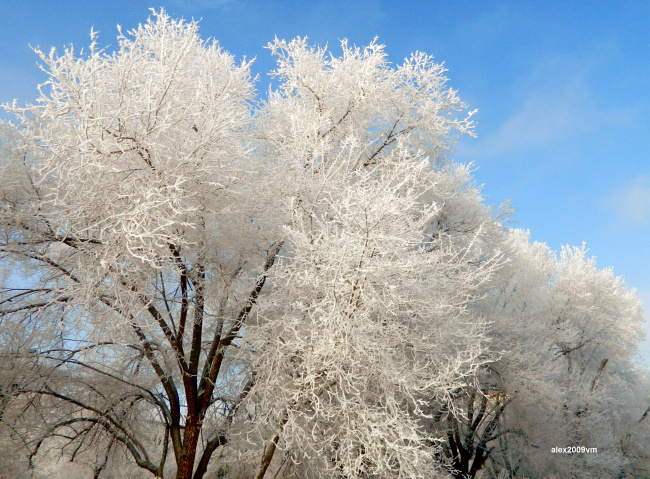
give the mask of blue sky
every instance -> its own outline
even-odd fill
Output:
[[[496,205],[510,198],[516,210],[516,226],[531,230],[532,238],[559,250],[562,244],[580,245],[584,240],[601,267],[611,267],[638,291],[650,314],[650,58],[650,1],[573,1],[408,1],[366,0],[362,1],[160,0],[115,0],[108,2],[49,0],[0,0],[0,104],[17,98],[21,103],[35,100],[37,84],[46,78],[36,67],[37,59],[28,46],[39,46],[45,51],[71,43],[78,47],[87,46],[91,26],[100,33],[99,44],[115,46],[117,23],[128,29],[147,19],[149,7],[164,7],[172,16],[201,19],[202,37],[214,37],[235,56],[257,57],[254,70],[261,75],[258,89],[264,91],[270,82],[265,74],[274,66],[265,45],[276,36],[287,39],[307,35],[313,43],[328,44],[336,52],[342,37],[360,46],[368,43],[376,36],[386,45],[390,60],[399,63],[414,50],[425,51],[447,65],[450,84],[472,108],[478,108],[477,139],[466,138],[457,146],[456,160],[476,163],[475,177],[489,202]],[[640,348],[645,363],[650,365],[650,338]]]

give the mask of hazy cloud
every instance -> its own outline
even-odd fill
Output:
[[[624,185],[613,188],[606,197],[605,209],[615,212],[617,223],[633,226],[637,226],[650,221],[650,176],[646,175],[641,175],[634,178]]]
[[[559,143],[605,127],[629,123],[638,112],[634,107],[614,108],[604,103],[589,83],[605,67],[601,55],[586,55],[582,56],[568,55],[545,59],[537,63],[527,74],[516,80],[515,85],[508,89],[503,96],[516,105],[509,117],[502,121],[498,128],[481,142],[480,149],[485,155],[494,156],[505,152],[552,146]]]
[[[552,144],[587,131],[593,126],[591,120],[593,116],[589,111],[584,90],[573,84],[551,94],[543,91],[532,91],[520,109],[504,122],[493,136],[486,140],[487,152],[492,155],[498,154],[505,151]]]

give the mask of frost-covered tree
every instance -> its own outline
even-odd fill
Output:
[[[446,414],[444,409],[438,412],[438,431],[447,433],[446,458],[455,465],[460,478],[464,473],[474,478],[484,467],[493,478],[505,473],[507,477],[616,477],[643,459],[631,442],[632,432],[641,444],[648,440],[641,420],[648,397],[640,391],[648,386],[647,374],[632,361],[642,330],[638,299],[610,269],[598,270],[594,259],[587,257],[585,248],[564,248],[558,257],[544,244],[530,242],[526,232],[512,230],[503,237],[502,250],[508,261],[492,276],[484,296],[472,305],[490,322],[489,336],[491,353],[500,357],[478,371],[475,390],[465,389],[456,400],[463,414]],[[554,447],[574,447],[597,448],[598,454],[554,455],[548,452]]]
[[[432,404],[450,403],[491,359],[486,349],[485,320],[468,305],[477,300],[501,259],[498,248],[489,246],[499,228],[469,182],[468,169],[446,159],[455,136],[473,131],[464,105],[446,84],[443,68],[419,52],[397,67],[388,63],[382,46],[374,42],[362,49],[343,44],[341,57],[301,40],[271,42],[279,87],[256,105],[248,63],[238,63],[214,43],[200,41],[196,24],[173,20],[161,11],[135,30],[119,36],[119,48],[111,55],[97,48],[94,35],[88,52],[38,53],[50,77],[34,107],[7,106],[17,117],[0,163],[1,345],[13,365],[2,386],[3,424],[28,449],[31,460],[56,449],[63,457],[88,463],[98,478],[120,457],[157,477],[202,478],[209,470],[220,477],[239,473],[257,477],[431,477],[447,474],[439,460],[441,438],[425,426]]]
[[[491,211],[471,179],[471,166],[455,165],[448,157],[457,135],[472,134],[471,114],[447,85],[443,67],[421,52],[393,66],[377,41],[361,49],[342,42],[339,57],[302,39],[272,41],[267,47],[276,59],[275,84],[263,101],[256,97],[248,62],[238,63],[215,43],[201,41],[196,23],[173,20],[160,10],[144,25],[118,37],[118,49],[110,54],[98,48],[94,32],[89,52],[38,52],[49,77],[35,106],[5,105],[17,120],[0,126],[0,445],[17,453],[0,465],[0,473],[19,477],[30,464],[44,477],[63,477],[58,463],[71,460],[93,477],[238,477],[363,478],[474,477],[620,477],[647,469],[648,411],[649,375],[632,361],[641,332],[639,300],[611,270],[598,270],[583,248],[564,248],[560,254],[499,223],[508,210]],[[599,447],[598,455],[551,456],[550,447]]]
[[[598,444],[600,453],[591,457],[567,460],[571,467],[582,467],[583,477],[599,477],[618,474],[624,470],[628,462],[621,443],[622,423],[634,405],[631,393],[637,380],[641,379],[632,361],[636,350],[636,345],[642,336],[640,301],[610,269],[598,270],[594,259],[586,257],[586,248],[581,248],[565,248],[561,251],[552,280],[552,301],[549,317],[549,325],[554,343],[552,349],[560,368],[554,382],[565,395],[560,421],[565,443],[573,445]]]
[[[244,321],[274,259],[273,246],[260,239],[256,245],[246,212],[250,205],[240,190],[253,187],[240,132],[247,125],[252,88],[247,64],[237,66],[231,56],[214,45],[200,42],[195,24],[172,21],[164,14],[119,39],[119,50],[111,56],[97,49],[94,39],[89,52],[78,59],[71,48],[62,55],[38,53],[52,77],[41,89],[40,105],[13,109],[20,119],[17,140],[2,164],[2,252],[8,271],[2,298],[3,328],[13,327],[37,331],[39,336],[21,348],[35,368],[47,368],[55,374],[37,374],[19,390],[66,414],[45,415],[40,436],[26,437],[35,455],[44,437],[69,436],[71,455],[101,432],[108,443],[124,446],[140,467],[162,476],[169,448],[174,453],[179,477],[201,476],[214,449],[224,440],[218,431],[211,431],[199,452],[202,427],[209,410],[220,408],[215,399],[218,372],[235,331],[221,339],[219,327],[233,327],[214,317],[222,313],[213,302],[217,293],[234,281],[248,294],[239,298],[239,321]],[[131,426],[134,417],[158,423],[164,434],[155,458]],[[216,250],[212,246],[218,235],[216,227],[229,224],[244,231],[239,251]],[[229,254],[234,257],[243,252],[247,262],[239,280],[220,257]],[[210,263],[224,270],[207,270]]]

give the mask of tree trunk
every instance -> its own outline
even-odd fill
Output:
[[[193,469],[196,456],[198,442],[201,428],[192,422],[188,421],[184,432],[181,456],[177,461],[178,467],[175,479],[192,479]]]

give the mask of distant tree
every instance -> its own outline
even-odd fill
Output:
[[[209,468],[221,477],[239,467],[257,478],[292,474],[304,477],[433,477],[447,474],[439,462],[441,436],[431,435],[424,426],[430,403],[451,403],[491,358],[486,349],[485,321],[468,306],[479,298],[501,259],[497,249],[488,247],[498,227],[469,181],[468,168],[454,165],[446,158],[456,136],[473,130],[454,91],[446,87],[443,68],[419,52],[395,68],[388,63],[382,46],[374,42],[362,49],[343,44],[341,58],[309,46],[304,39],[268,44],[278,61],[279,88],[270,92],[267,100],[256,105],[248,63],[238,64],[215,44],[199,40],[197,24],[172,20],[163,11],[119,40],[119,49],[110,55],[97,48],[94,32],[89,52],[39,53],[49,77],[36,106],[5,108],[18,116],[0,163],[0,251],[4,274],[0,299],[2,350],[11,352],[19,379],[6,405],[14,406],[8,426],[36,459],[41,450],[58,449],[65,458],[91,460],[97,478],[119,453],[156,477],[203,478]]]
[[[642,443],[648,440],[639,438],[648,432],[639,422],[648,395],[640,392],[649,386],[647,372],[633,362],[637,344],[642,335],[642,318],[638,299],[610,269],[598,270],[594,258],[587,257],[585,248],[564,248],[558,257],[544,244],[530,242],[526,232],[512,230],[504,239],[501,248],[507,260],[487,285],[486,294],[472,306],[491,322],[488,334],[493,355],[498,354],[499,358],[482,368],[476,378],[476,391],[465,389],[455,401],[464,414],[446,414],[444,407],[435,417],[441,422],[436,431],[448,433],[445,455],[455,465],[460,478],[464,474],[474,477],[484,467],[495,478],[500,472],[510,477],[543,477],[554,474],[560,477],[617,477],[644,460],[631,443],[632,434]],[[552,447],[597,448],[599,452],[568,455],[549,453]]]

